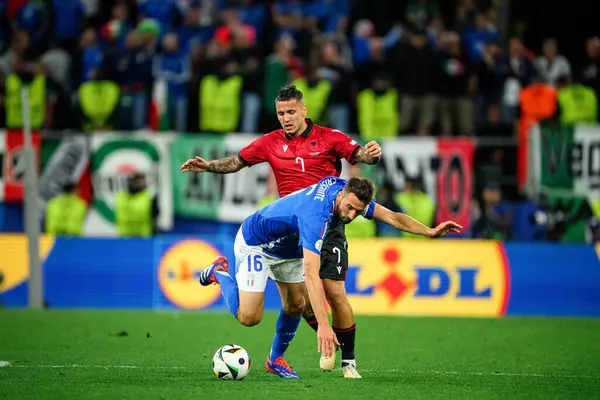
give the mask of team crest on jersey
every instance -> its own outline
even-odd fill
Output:
[[[317,151],[318,147],[318,143],[317,140],[311,140],[309,143],[309,147],[310,151],[314,152]]]

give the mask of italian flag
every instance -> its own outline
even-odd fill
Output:
[[[149,122],[150,128],[154,131],[165,131],[170,129],[171,125],[168,113],[168,100],[169,102],[167,83],[164,79],[158,79],[154,84],[149,116],[150,121]]]

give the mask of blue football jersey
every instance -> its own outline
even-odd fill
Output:
[[[303,257],[303,248],[309,249],[317,254],[320,254],[323,241],[330,223],[334,216],[334,207],[337,194],[345,187],[346,180],[334,177],[329,177],[323,179],[318,183],[279,199],[256,212],[246,219],[242,225],[242,232],[244,239],[248,245],[262,247],[264,252],[275,257],[285,259],[295,259]],[[372,219],[375,207],[375,201],[371,201],[362,215],[368,219]]]

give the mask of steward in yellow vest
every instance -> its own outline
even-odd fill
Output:
[[[358,123],[360,136],[366,140],[374,140],[391,137],[396,137],[398,133],[400,125],[399,119],[398,96],[396,89],[390,87],[388,80],[382,77],[376,77],[373,82],[373,88],[366,89],[359,93],[357,99]]]
[[[227,75],[219,76],[212,74],[204,77],[200,83],[199,98],[200,110],[199,127],[201,131],[224,133],[237,131],[239,126],[241,110],[241,93],[243,84],[243,80],[240,76],[234,75]]]
[[[129,190],[125,191],[121,191],[117,193],[115,203],[115,214],[117,231],[120,237],[149,237],[153,235],[155,230],[155,219],[158,214],[158,206],[155,198],[147,188],[144,174],[136,174],[130,179]]]
[[[332,86],[329,81],[322,79],[312,79],[298,78],[293,81],[293,83],[303,94],[304,98],[304,102],[308,110],[308,115],[318,124],[323,124],[325,119],[328,102]]]
[[[110,130],[112,126],[111,121],[115,114],[119,103],[120,93],[120,89],[117,83],[100,78],[83,83],[79,88],[79,101],[82,119],[82,128],[84,132],[91,132],[99,130]]]
[[[73,184],[69,184],[64,187],[63,193],[49,200],[46,206],[45,221],[45,229],[47,234],[55,236],[72,236],[77,237],[82,236],[87,208],[86,202],[80,197],[77,194],[76,186]]]
[[[5,97],[6,123],[7,128],[23,128],[23,120],[21,94],[22,89],[25,85],[19,75],[15,74],[11,74],[6,79],[5,87],[6,95]],[[28,86],[31,126],[32,129],[40,129],[44,125],[46,106],[46,80],[44,75],[40,73],[34,76],[33,80]]]
[[[395,199],[402,212],[409,215],[416,220],[429,227],[433,226],[435,219],[435,204],[428,195],[421,190],[418,179],[408,178],[406,180],[405,189],[397,195]],[[403,231],[402,238],[424,238],[422,236],[411,234]]]
[[[561,125],[568,125],[592,123],[595,124],[597,121],[597,99],[594,90],[588,87],[575,83],[574,85],[570,78],[562,78],[557,81],[557,85],[560,87],[558,91],[559,121]]]
[[[345,224],[345,233],[347,238],[372,238],[376,237],[377,231],[377,225],[375,220],[369,220],[365,218],[361,215],[360,215],[355,218],[351,224]],[[350,166],[349,174],[349,178],[362,176],[362,169],[359,163],[354,165]],[[374,195],[375,195],[377,188],[376,186],[375,188]]]

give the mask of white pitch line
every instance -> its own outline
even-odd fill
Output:
[[[530,373],[492,372],[484,371],[480,372],[474,371],[448,371],[434,370],[428,371],[424,370],[418,371],[406,371],[397,369],[383,370],[367,369],[360,371],[376,373],[396,373],[400,374],[405,373],[408,375],[425,375],[429,374],[440,375],[471,376],[489,376],[512,377],[549,378],[580,379],[587,379],[600,380],[600,376],[563,374],[562,373],[552,374]],[[0,361],[0,367],[12,368],[47,369],[76,369],[80,368],[85,369],[146,369],[177,370],[192,369],[192,367],[177,366],[125,365],[97,365],[75,364],[61,364],[57,365],[43,364],[12,364],[7,361]]]
[[[558,373],[554,374],[526,373],[496,372],[456,371],[441,371],[437,370],[427,371],[404,371],[393,369],[391,370],[362,370],[360,371],[368,372],[407,373],[407,375],[415,374],[424,375],[428,374],[443,375],[472,376],[497,376],[520,377],[554,378],[579,379],[593,379],[600,380],[600,376],[584,375],[575,375]]]

